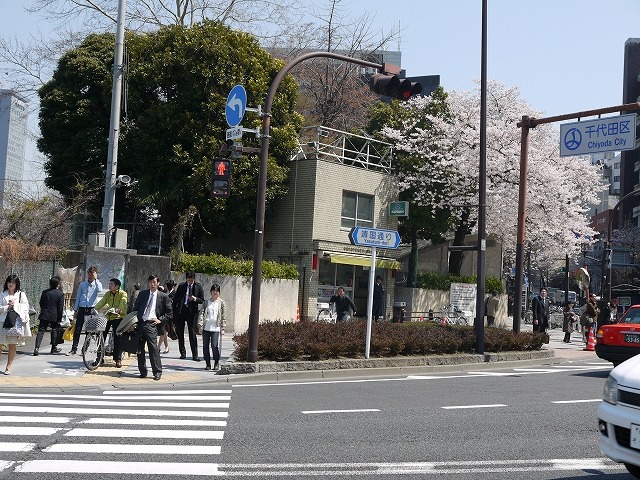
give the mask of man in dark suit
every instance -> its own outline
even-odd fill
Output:
[[[547,289],[543,286],[540,290],[539,296],[534,297],[532,301],[533,327],[533,332],[545,332],[548,326],[549,306],[549,301],[547,297]]]
[[[158,289],[159,281],[158,277],[151,274],[148,278],[148,283],[149,289],[140,292],[135,302],[134,309],[137,313],[138,322],[137,329],[142,334],[141,343],[146,342],[154,380],[160,380],[162,373],[162,365],[157,340],[158,332],[164,330],[164,324],[172,318],[172,306],[167,294]],[[137,355],[138,361],[138,366],[140,373],[139,377],[144,379],[148,375],[145,354],[143,346],[141,344]]]
[[[185,323],[188,329],[189,340],[193,361],[199,361],[197,346],[197,334],[196,330],[198,322],[199,307],[204,301],[204,290],[201,284],[195,281],[195,273],[189,270],[186,274],[186,281],[178,286],[173,301],[173,305],[174,315],[173,320],[178,338],[180,355],[180,359],[186,359],[186,351],[184,337]]]
[[[53,276],[50,280],[50,288],[42,292],[39,303],[40,307],[39,323],[33,355],[38,356],[40,347],[46,328],[51,326],[51,353],[60,353],[61,349],[55,345],[57,345],[58,330],[63,317],[64,301],[64,294],[59,288],[61,281],[60,276]]]

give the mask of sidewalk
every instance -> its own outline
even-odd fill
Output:
[[[448,355],[429,357],[403,357],[395,359],[350,359],[320,362],[297,362],[296,369],[271,362],[245,363],[243,358],[236,361],[230,357],[233,350],[232,334],[223,336],[221,366],[225,374],[204,370],[204,361],[194,362],[189,354],[185,360],[179,360],[178,341],[169,341],[170,350],[169,354],[162,354],[163,372],[161,381],[155,382],[150,375],[147,379],[138,379],[137,356],[124,354],[123,368],[117,369],[109,356],[104,365],[93,371],[88,371],[84,366],[81,355],[65,356],[70,349],[70,341],[61,345],[62,354],[49,354],[48,333],[40,349],[40,356],[32,356],[36,337],[29,338],[25,346],[19,348],[9,376],[0,375],[0,389],[4,387],[100,387],[135,386],[146,388],[153,386],[184,383],[220,383],[237,382],[244,378],[254,381],[271,379],[276,380],[289,379],[295,376],[311,378],[337,378],[341,376],[371,375],[374,369],[376,375],[400,375],[408,373],[447,371],[462,371],[469,369],[507,367],[511,365],[554,363],[569,361],[599,360],[593,351],[584,351],[585,346],[579,333],[573,333],[569,344],[562,342],[564,334],[560,329],[549,330],[550,341],[541,352],[517,352],[502,354],[472,355]],[[5,350],[0,359],[0,373],[4,370],[7,359]],[[531,331],[532,325],[522,325],[522,331]],[[202,356],[200,338],[198,355]],[[188,337],[184,342],[189,353]],[[254,370],[262,373],[250,373],[257,366],[261,367]]]

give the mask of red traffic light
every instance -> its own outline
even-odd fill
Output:
[[[412,82],[407,79],[402,79],[396,75],[374,74],[369,80],[369,86],[374,93],[392,98],[407,101],[411,96],[419,94],[422,92],[422,85],[416,82]]]
[[[230,159],[220,158],[216,158],[213,162],[212,182],[211,197],[228,198],[230,195],[230,186],[231,164]]]

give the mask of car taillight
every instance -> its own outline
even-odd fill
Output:
[[[596,338],[599,339],[603,339],[604,337],[603,331],[601,328],[597,330],[596,334]]]

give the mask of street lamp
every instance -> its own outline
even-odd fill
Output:
[[[613,218],[615,213],[627,198],[640,195],[640,190],[635,190],[623,196],[615,206],[614,206],[609,215],[607,233],[607,246],[604,252],[603,271],[606,267],[607,271],[606,284],[607,300],[611,303],[612,273],[612,261],[611,257],[612,253],[612,246],[611,242]],[[605,291],[604,284],[603,286],[603,294]]]

